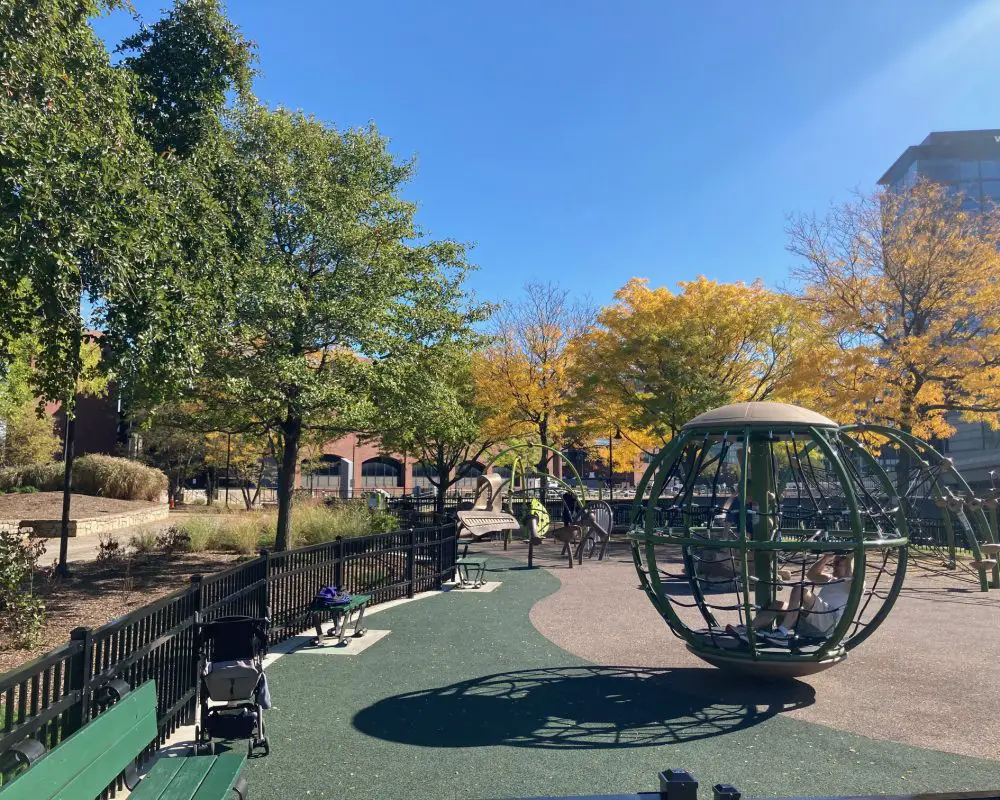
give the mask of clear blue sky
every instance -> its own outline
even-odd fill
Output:
[[[642,276],[661,286],[702,274],[721,280],[785,281],[791,258],[784,250],[786,213],[821,209],[857,188],[868,190],[898,155],[932,130],[1000,127],[996,82],[1000,69],[1000,0],[860,0],[737,2],[563,0],[558,2],[456,0],[340,2],[328,0],[229,0],[229,14],[260,49],[259,95],[269,103],[304,109],[343,128],[375,121],[399,155],[418,157],[418,176],[407,194],[421,203],[421,222],[434,235],[475,243],[473,287],[485,299],[512,296],[528,279],[551,279],[603,304],[629,277]],[[97,21],[98,30],[112,43],[136,27],[127,14]],[[134,1],[143,19],[152,23],[168,0]]]

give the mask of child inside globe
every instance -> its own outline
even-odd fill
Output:
[[[787,600],[779,600],[757,614],[751,623],[753,630],[761,632],[761,638],[771,643],[784,644],[797,636],[826,638],[833,632],[843,615],[853,582],[853,554],[824,554],[807,571],[804,583],[794,585]],[[747,639],[745,626],[727,626],[727,632],[742,639]]]

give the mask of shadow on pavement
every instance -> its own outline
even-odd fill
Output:
[[[751,727],[784,712],[813,704],[814,690],[798,681],[768,682],[745,680],[710,669],[687,668],[670,670],[580,666],[516,671],[494,674],[437,688],[388,697],[356,713],[353,723],[358,731],[383,740],[429,747],[480,747],[501,745],[545,749],[592,749],[659,746],[704,739]]]

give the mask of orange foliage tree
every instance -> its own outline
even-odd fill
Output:
[[[821,320],[828,334],[825,354],[814,362],[820,369],[817,403],[828,413],[844,422],[859,417],[890,424],[926,438],[951,436],[955,430],[947,418],[952,411],[969,421],[983,421],[995,428],[1000,427],[1000,213],[995,207],[969,211],[963,197],[938,184],[922,181],[903,193],[876,192],[832,209],[823,219],[808,215],[791,221],[789,250],[802,260],[794,274],[803,282],[803,300]]]

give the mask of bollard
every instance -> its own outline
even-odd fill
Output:
[[[687,771],[676,769],[669,769],[659,774],[660,794],[662,800],[697,800],[698,781]]]

